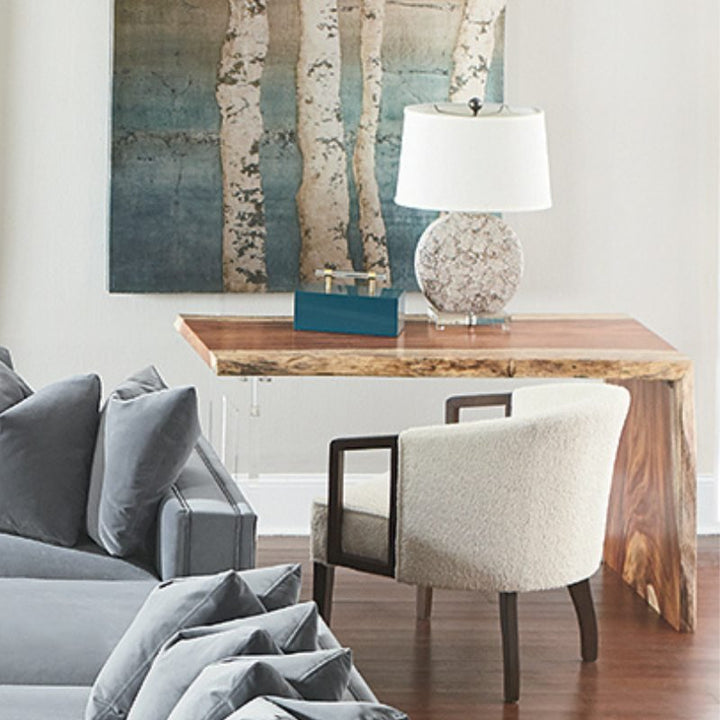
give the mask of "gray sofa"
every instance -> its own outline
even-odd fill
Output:
[[[72,549],[0,532],[0,578],[32,578],[82,580],[154,580],[196,574],[207,574],[230,568],[242,569],[254,567],[256,515],[206,440],[201,438],[181,474],[160,505],[156,525],[156,546],[154,557],[141,557],[130,559],[112,557],[86,536]]]
[[[0,533],[0,720],[82,720],[91,686],[103,665],[157,581],[178,576],[208,574],[230,568],[241,569],[254,568],[256,515],[207,442],[201,439],[179,478],[160,505],[156,523],[157,542],[154,557],[130,560],[111,557],[87,537],[74,547],[67,548]],[[354,668],[346,699],[376,702],[375,696]],[[277,572],[257,568],[245,575],[249,586],[258,594],[265,590]],[[324,649],[340,647],[330,630],[321,620],[317,645]]]
[[[0,720],[82,720],[91,686],[105,661],[156,583],[148,580],[54,580],[27,578],[6,578],[0,582]],[[376,702],[376,698],[358,672],[353,669],[346,699]],[[321,620],[317,646],[324,649],[335,648],[340,645]],[[254,589],[263,586],[266,569],[252,570],[253,579],[247,582]]]
[[[86,537],[70,549],[0,532],[0,720],[81,720],[89,688],[98,671],[152,588],[162,579],[193,574],[207,574],[230,568],[242,569],[254,567],[256,515],[207,442],[201,439],[176,483],[161,502],[156,521],[156,547],[154,556],[129,560],[112,557]]]

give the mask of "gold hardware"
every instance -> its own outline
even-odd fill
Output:
[[[331,268],[315,269],[315,276],[324,279],[324,289],[325,293],[332,293],[333,280],[344,280],[367,281],[368,285],[368,295],[373,296],[377,293],[377,281],[383,281],[387,279],[387,274],[372,272],[339,271]]]
[[[328,294],[332,292],[333,277],[334,273],[333,269],[329,268],[325,268],[323,272],[325,285],[324,286],[325,293]]]

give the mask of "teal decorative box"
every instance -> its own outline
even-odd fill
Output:
[[[367,286],[345,285],[317,283],[305,286],[294,292],[294,330],[386,336],[397,336],[402,332],[404,321],[404,292],[396,289],[386,288],[377,293],[370,293]]]

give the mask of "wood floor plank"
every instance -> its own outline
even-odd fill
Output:
[[[720,716],[720,537],[699,538],[697,630],[691,634],[678,634],[611,571],[602,569],[592,580],[600,634],[599,661],[582,664],[575,614],[566,590],[521,595],[518,602],[521,663],[521,697],[519,705],[509,706],[502,703],[502,665],[498,610],[495,596],[436,590],[432,617],[428,623],[415,621],[415,590],[391,580],[338,568],[332,626],[340,641],[352,648],[356,664],[380,700],[407,711],[412,720],[531,719],[607,719],[717,720]],[[304,563],[303,599],[311,599],[308,538],[260,537],[258,565],[295,561]]]

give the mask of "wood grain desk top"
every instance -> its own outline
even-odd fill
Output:
[[[493,328],[448,327],[442,330],[420,317],[407,319],[404,332],[396,338],[293,331],[291,318],[180,315],[175,327],[216,374],[223,376],[375,376],[398,377],[567,377],[679,379],[689,370],[690,360],[640,323],[626,316],[552,315],[514,315],[508,332]]]

